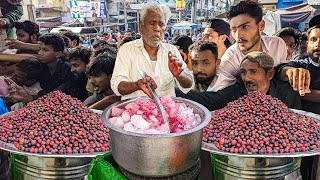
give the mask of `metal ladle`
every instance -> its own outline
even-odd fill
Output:
[[[155,102],[160,112],[162,118],[167,130],[168,130],[168,133],[170,133],[170,128],[168,118],[165,111],[163,106],[160,101],[160,99],[156,93],[154,87],[148,82],[147,81],[147,86],[149,91],[150,91],[152,98]],[[147,75],[144,71],[140,70],[139,69],[139,74],[143,77],[141,78],[146,78],[147,76]]]

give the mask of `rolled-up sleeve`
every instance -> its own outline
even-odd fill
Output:
[[[130,61],[131,61],[130,57],[128,55],[128,51],[126,51],[126,49],[122,48],[125,46],[122,46],[119,50],[117,56],[115,64],[114,69],[111,80],[111,88],[116,95],[119,96],[123,96],[119,93],[118,88],[119,84],[123,81],[129,81],[129,72],[130,68],[129,67],[131,63]]]

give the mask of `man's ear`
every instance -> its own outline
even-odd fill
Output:
[[[217,59],[215,63],[216,63],[216,69],[218,69],[220,67],[221,59]]]
[[[55,54],[56,58],[61,57],[63,54],[63,52],[62,52],[58,51],[60,52],[55,52]]]
[[[224,35],[220,35],[219,38],[223,43],[227,38],[227,35],[223,34]]]
[[[261,20],[258,25],[259,25],[259,31],[262,32],[264,30],[265,26],[265,21],[263,20]]]
[[[76,47],[77,45],[77,40],[73,40],[72,42],[71,40],[72,47]]]
[[[34,34],[30,36],[31,43],[32,42],[33,42],[37,41],[38,37],[36,34]]]
[[[273,68],[267,71],[267,76],[268,80],[270,80],[274,77],[275,73],[275,68]]]

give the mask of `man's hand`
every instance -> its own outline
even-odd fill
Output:
[[[9,95],[8,99],[10,99],[12,103],[21,102],[29,102],[33,100],[33,97],[26,92],[24,88],[18,85],[13,81],[10,79],[5,78],[6,83],[9,85],[8,91],[9,89]]]
[[[152,98],[151,92],[149,90],[147,86],[147,83],[150,83],[153,88],[156,89],[157,87],[156,83],[155,82],[152,77],[148,76],[145,77],[147,78],[139,79],[136,83],[138,88],[141,90],[151,98]]]
[[[4,27],[7,23],[3,18],[0,18],[0,27]]]
[[[307,70],[303,68],[291,68],[286,71],[286,74],[288,78],[289,83],[290,83],[294,90],[299,92],[300,96],[304,96],[306,94],[304,93],[309,93],[311,92],[309,88],[310,84],[310,72]]]
[[[26,45],[27,44],[18,40],[12,39],[6,39],[7,41],[6,45],[9,46],[10,49],[24,49]]]
[[[174,77],[179,77],[179,76],[183,70],[182,65],[182,64],[175,55],[173,55],[171,51],[169,51],[168,56],[169,62],[168,60],[168,65],[170,70]]]

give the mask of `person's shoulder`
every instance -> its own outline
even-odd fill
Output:
[[[281,44],[285,45],[285,44],[284,40],[279,37],[275,36],[261,36],[261,38],[266,46],[270,45],[271,47],[275,48],[277,47],[272,45]]]
[[[231,57],[235,57],[239,56],[240,59],[241,53],[241,52],[236,42],[235,44],[231,45],[225,52],[221,58],[221,60],[228,59]]]

